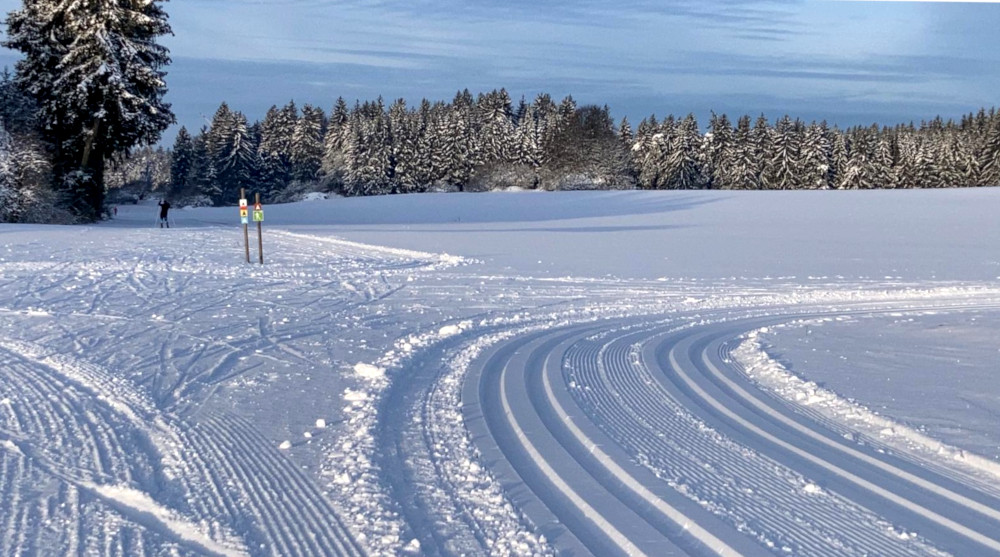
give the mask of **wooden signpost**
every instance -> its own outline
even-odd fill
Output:
[[[240,194],[240,212],[241,222],[243,230],[245,251],[246,262],[250,263],[250,255],[248,233],[248,203],[245,194],[245,190],[241,187]]]
[[[250,263],[249,232],[248,234],[249,213],[250,209],[248,203],[245,193],[245,189],[241,187],[239,203],[240,217],[243,230],[246,263]],[[263,211],[259,193],[255,193],[255,202],[253,208],[253,220],[256,224],[257,229],[259,262],[262,266],[264,262],[263,251],[262,231]]]
[[[259,193],[255,193],[255,203],[253,211],[253,220],[256,222],[258,239],[258,245],[259,261],[262,266],[264,262],[262,238],[262,233],[263,211]]]

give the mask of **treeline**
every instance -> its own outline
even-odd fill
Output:
[[[300,111],[294,103],[270,109],[262,122],[250,124],[245,116],[222,104],[209,125],[194,136],[181,128],[174,145],[171,180],[174,191],[188,194],[199,193],[216,203],[230,202],[240,187],[252,187],[274,200],[317,184],[326,189],[349,195],[423,192],[429,190],[482,190],[505,186],[532,188],[557,188],[571,183],[586,183],[594,187],[632,187],[629,158],[617,135],[607,108],[589,107],[578,108],[570,97],[557,104],[544,94],[530,104],[523,101],[515,108],[505,90],[473,97],[467,90],[458,94],[452,103],[424,101],[412,109],[401,99],[386,107],[381,99],[350,107],[340,98],[328,116],[319,108],[305,104]]]
[[[645,118],[634,130],[626,118],[615,125],[607,107],[578,106],[570,96],[558,102],[543,93],[530,102],[513,103],[506,90],[472,96],[468,91],[459,92],[451,103],[425,101],[411,108],[401,98],[387,107],[381,99],[349,106],[339,98],[329,115],[314,105],[272,107],[262,121],[253,123],[223,103],[209,125],[193,136],[184,128],[178,134],[171,157],[171,189],[181,195],[200,195],[216,204],[232,203],[240,187],[261,191],[268,200],[285,200],[312,188],[353,196],[433,191],[476,191],[512,187],[528,189],[744,189],[751,190],[916,188],[1000,185],[1000,117],[993,109],[967,115],[958,122],[938,118],[918,125],[854,127],[845,129],[783,117],[772,124],[764,117],[741,116],[734,123],[725,115],[714,115],[704,133],[694,117]]]

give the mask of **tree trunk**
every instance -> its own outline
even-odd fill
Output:
[[[84,147],[81,163],[81,170],[90,177],[85,194],[85,203],[92,213],[94,219],[98,220],[102,217],[104,206],[104,150],[102,144],[97,139],[101,124],[101,119],[96,119]]]

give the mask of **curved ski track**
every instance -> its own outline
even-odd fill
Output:
[[[734,340],[748,330],[817,315],[918,311],[912,303],[850,310],[775,308],[769,315],[733,320],[731,312],[656,322],[643,318],[575,325],[524,335],[490,348],[470,369],[463,392],[464,417],[485,462],[491,467],[508,494],[558,550],[571,554],[626,555],[765,555],[769,554],[834,555],[1000,555],[1000,496],[997,491],[942,465],[844,436],[843,431],[757,388],[727,356]],[[957,311],[984,306],[937,307],[936,311]]]

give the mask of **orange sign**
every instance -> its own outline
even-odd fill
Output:
[[[248,209],[245,207],[241,207],[240,210],[240,214],[241,218],[245,218],[248,217]]]

